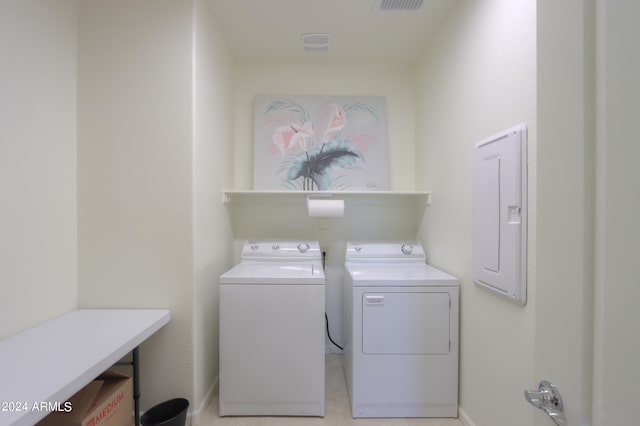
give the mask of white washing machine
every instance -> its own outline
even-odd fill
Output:
[[[325,400],[324,372],[325,354],[325,276],[318,242],[304,241],[247,241],[242,249],[241,262],[220,277],[220,369],[219,410],[221,416],[246,415],[324,416]]]
[[[343,287],[344,291],[344,348],[343,361],[353,417],[458,417],[458,368],[459,286],[456,278],[426,264],[425,255],[421,243],[362,243],[350,242],[347,247]]]

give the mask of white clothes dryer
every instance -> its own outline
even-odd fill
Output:
[[[343,287],[344,291],[343,335],[345,340],[343,360],[353,417],[458,417],[458,372],[459,286],[456,278],[426,264],[424,251],[420,243],[365,243],[349,242],[347,246]]]
[[[325,402],[324,370],[325,356],[325,277],[322,264],[322,258],[318,242],[304,241],[247,241],[242,249],[241,262],[220,277],[220,372],[219,411],[221,416],[246,415],[324,416]]]

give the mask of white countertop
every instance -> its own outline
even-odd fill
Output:
[[[43,402],[63,402],[131,351],[163,326],[170,321],[169,310],[145,310],[89,309],[72,311],[0,341],[0,425],[33,425],[49,413],[32,409],[34,405]]]

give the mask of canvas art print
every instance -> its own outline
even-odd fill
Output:
[[[255,99],[254,124],[254,190],[340,191],[389,190],[387,143],[386,102],[385,97],[361,96],[292,96],[258,95]]]

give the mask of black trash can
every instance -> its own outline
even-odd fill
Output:
[[[142,426],[185,426],[187,413],[189,405],[189,401],[182,398],[176,398],[161,403],[153,407],[145,412],[140,419]]]

